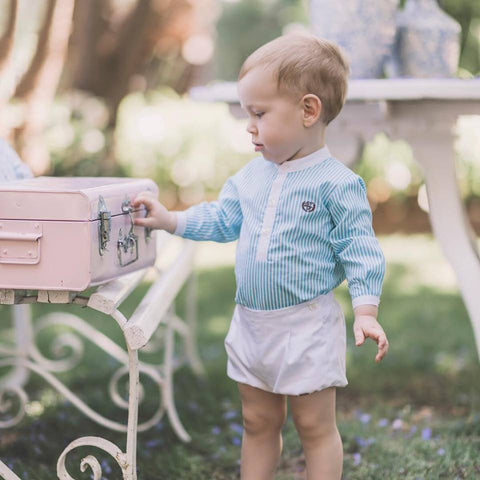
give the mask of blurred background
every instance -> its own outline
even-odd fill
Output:
[[[225,180],[254,156],[244,120],[233,117],[226,103],[194,101],[189,93],[192,87],[234,80],[242,61],[260,45],[284,32],[310,30],[309,6],[341,8],[347,1],[305,0],[0,0],[0,137],[6,138],[36,175],[149,177],[159,184],[161,201],[169,208],[182,209],[204,200],[215,199]],[[346,315],[348,388],[337,393],[338,423],[344,444],[344,478],[350,480],[385,479],[471,479],[480,477],[480,382],[477,353],[470,321],[459,292],[455,276],[430,232],[424,178],[408,144],[379,134],[366,145],[353,168],[366,180],[376,231],[388,261],[379,316],[392,342],[388,356],[378,365],[373,362],[376,346],[372,341],[358,349],[353,345],[351,303],[345,283],[335,291]],[[165,419],[139,436],[138,479],[225,480],[237,479],[242,422],[236,385],[225,376],[226,358],[223,343],[234,306],[234,244],[221,245],[204,242],[199,244],[196,268],[198,283],[199,351],[208,373],[207,379],[199,379],[187,368],[175,375],[175,396],[180,418],[192,437],[192,444],[182,444]],[[0,456],[23,479],[50,480],[61,448],[78,436],[79,428],[102,437],[106,430],[85,418],[38,376],[32,376],[26,422],[0,434]],[[457,34],[458,56],[450,76],[467,79],[480,76],[480,0],[348,0],[349,5],[369,6],[374,15],[389,5],[406,14],[409,8],[440,8],[449,15],[437,23],[423,15],[413,15],[429,40],[444,27]],[[472,224],[480,235],[480,114],[457,119],[455,148],[459,186]],[[87,404],[105,415],[123,422],[124,410],[113,410],[105,389],[113,362],[90,344],[83,363],[60,377],[64,384],[83,393]],[[305,460],[291,418],[284,429],[285,447],[277,480],[305,479]],[[72,306],[77,314],[123,346],[120,329],[97,312]],[[125,303],[124,315],[130,316],[149,286],[143,284]],[[157,395],[149,389],[140,410],[141,420],[156,409]],[[65,307],[56,305],[33,305],[34,318]],[[101,462],[107,478],[120,478],[111,458]],[[186,291],[181,292],[177,313],[184,315]],[[123,434],[109,433],[108,439],[123,446]],[[39,345],[46,353],[55,331]],[[0,320],[10,317],[8,307],[0,306]],[[0,334],[4,339],[7,322],[1,322]],[[88,471],[74,478],[92,478]],[[413,22],[410,13],[402,21]],[[0,424],[5,413],[0,407]]]
[[[239,68],[245,57],[260,45],[284,32],[309,29],[309,2],[304,0],[118,0],[0,0],[0,135],[11,143],[36,174],[97,176],[104,175],[150,177],[160,185],[162,202],[169,208],[182,209],[201,200],[214,198],[227,177],[254,156],[244,121],[232,118],[226,104],[193,101],[187,93],[191,87],[215,81],[235,80]],[[391,141],[380,133],[365,149],[355,168],[367,183],[370,202],[375,212],[375,227],[378,233],[429,231],[426,194],[421,172],[414,162],[408,144]],[[456,147],[460,188],[474,227],[480,232],[480,116],[471,116],[458,119]],[[438,5],[461,25],[460,57],[456,76],[469,79],[480,74],[480,2],[476,0],[440,0]],[[398,10],[402,9],[405,1],[398,1]]]

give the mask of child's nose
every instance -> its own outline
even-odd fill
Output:
[[[256,132],[256,127],[253,122],[252,120],[249,120],[247,124],[247,125],[246,129],[248,133],[252,134]]]

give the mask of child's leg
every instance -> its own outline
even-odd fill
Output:
[[[282,447],[281,430],[286,418],[286,400],[285,396],[272,393],[244,384],[238,383],[242,404],[242,410],[244,430],[242,442],[241,465],[241,480],[269,480],[274,478],[274,474],[280,455]]]
[[[291,413],[303,447],[306,461],[308,480],[341,480],[343,461],[343,450],[341,438],[336,425],[335,412],[335,400],[336,388],[334,387],[303,396],[289,396]]]

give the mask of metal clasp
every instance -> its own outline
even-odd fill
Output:
[[[107,248],[107,245],[110,240],[111,222],[111,214],[106,205],[104,198],[100,194],[98,202],[98,219],[99,217],[98,232],[99,252],[102,257]]]
[[[119,238],[117,244],[117,253],[119,260],[120,266],[124,267],[138,260],[138,237],[131,231],[127,234],[124,237],[120,228],[119,233]],[[132,254],[135,248],[134,258],[124,264],[123,255],[126,255],[130,249],[130,254]]]
[[[119,234],[119,238],[117,244],[117,253],[121,267],[126,266],[134,262],[138,259],[138,238],[136,234],[135,236],[134,229],[133,208],[128,197],[126,197],[122,204],[122,212],[128,213],[130,220],[130,229],[128,233],[123,237],[121,228]],[[135,247],[135,257],[126,263],[123,263],[123,254],[126,254],[129,249],[131,254],[132,252]]]

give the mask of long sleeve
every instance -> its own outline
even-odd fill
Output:
[[[32,177],[32,173],[26,164],[22,163],[15,151],[2,139],[0,139],[0,182],[18,180]]]
[[[343,182],[334,189],[327,202],[327,206],[333,219],[334,227],[330,233],[330,241],[336,256],[338,257],[344,269],[352,302],[354,308],[362,304],[371,304],[378,305],[385,271],[385,259],[372,229],[372,217],[366,194],[366,188],[362,179],[356,175],[347,177]]]
[[[232,177],[227,180],[220,193],[217,201],[211,202],[203,202],[198,205],[191,207],[183,212],[176,212],[177,218],[177,228],[174,234],[193,240],[207,240],[219,242],[228,242],[238,239],[243,217],[237,188]]]

